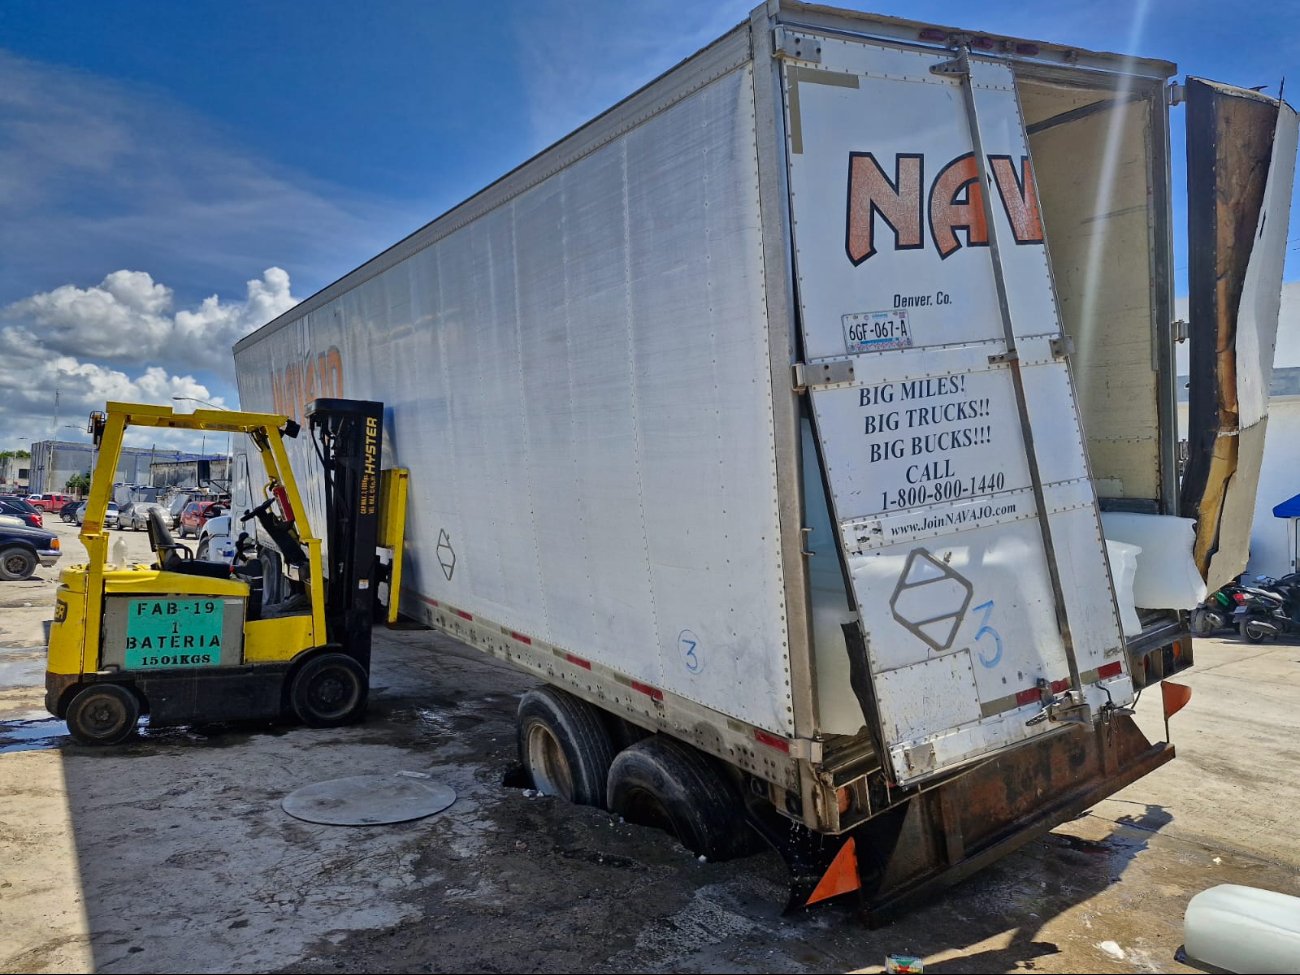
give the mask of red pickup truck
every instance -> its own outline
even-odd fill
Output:
[[[34,507],[43,512],[56,513],[60,511],[64,505],[74,500],[71,496],[59,493],[42,493],[28,496],[27,501]]]

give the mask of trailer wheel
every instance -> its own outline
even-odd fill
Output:
[[[576,804],[606,808],[606,783],[615,750],[608,730],[599,710],[565,691],[546,686],[528,691],[522,698],[517,713],[518,742],[520,759],[531,776],[534,786],[544,794],[560,796]]]
[[[358,720],[366,708],[368,692],[368,676],[365,669],[354,659],[342,653],[327,653],[310,659],[299,668],[293,678],[290,689],[290,702],[294,712],[303,723],[312,727],[335,727]]]
[[[70,732],[77,741],[86,745],[109,745],[121,743],[134,734],[140,711],[139,701],[130,690],[116,684],[99,683],[86,686],[73,697],[66,710],[66,721]]]
[[[21,581],[30,577],[34,572],[37,565],[37,559],[31,551],[15,546],[0,551],[0,579],[7,581]]]
[[[744,818],[742,798],[723,772],[704,753],[660,733],[644,739],[619,753],[610,770],[608,786],[610,809],[630,822],[661,828],[675,835],[690,850],[711,860],[726,860],[753,851],[752,833]]]

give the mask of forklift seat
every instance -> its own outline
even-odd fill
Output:
[[[156,567],[163,571],[209,578],[228,579],[232,576],[232,567],[227,563],[194,559],[186,547],[175,542],[158,509],[150,508],[148,518],[148,534],[151,546],[159,560]]]

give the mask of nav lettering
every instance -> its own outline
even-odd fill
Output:
[[[307,404],[318,398],[343,397],[343,370],[340,350],[332,345],[327,351],[316,355],[309,354],[299,362],[294,362],[272,373],[272,395],[275,412],[301,421]]]
[[[881,224],[893,232],[894,250],[922,249],[925,245],[924,228],[928,222],[930,237],[942,260],[964,246],[987,246],[988,231],[977,165],[973,153],[966,153],[943,166],[929,188],[928,200],[923,196],[925,160],[920,154],[896,153],[891,174],[886,172],[872,152],[852,152],[849,159],[847,197],[846,255],[856,267],[879,251],[877,232]],[[1042,244],[1043,236],[1042,220],[1029,156],[1021,156],[1018,167],[1010,155],[989,155],[989,169],[1016,244]]]

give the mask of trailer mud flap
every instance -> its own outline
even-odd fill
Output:
[[[1288,104],[1256,92],[1188,77],[1187,96],[1189,263],[1189,401],[1188,460],[1182,483],[1182,514],[1198,519],[1195,558],[1210,590],[1216,590],[1246,569],[1250,535],[1262,459],[1297,143],[1297,114]]]
[[[1011,69],[995,59],[890,49],[823,36],[816,67],[788,61],[783,67],[788,131],[787,154],[803,353],[796,380],[807,388],[834,519],[865,646],[870,695],[854,680],[854,690],[866,700],[895,783],[917,783],[1053,731],[1061,718],[1088,724],[1096,708],[1128,705],[1133,696],[1068,358],[1055,298],[1030,154]]]

